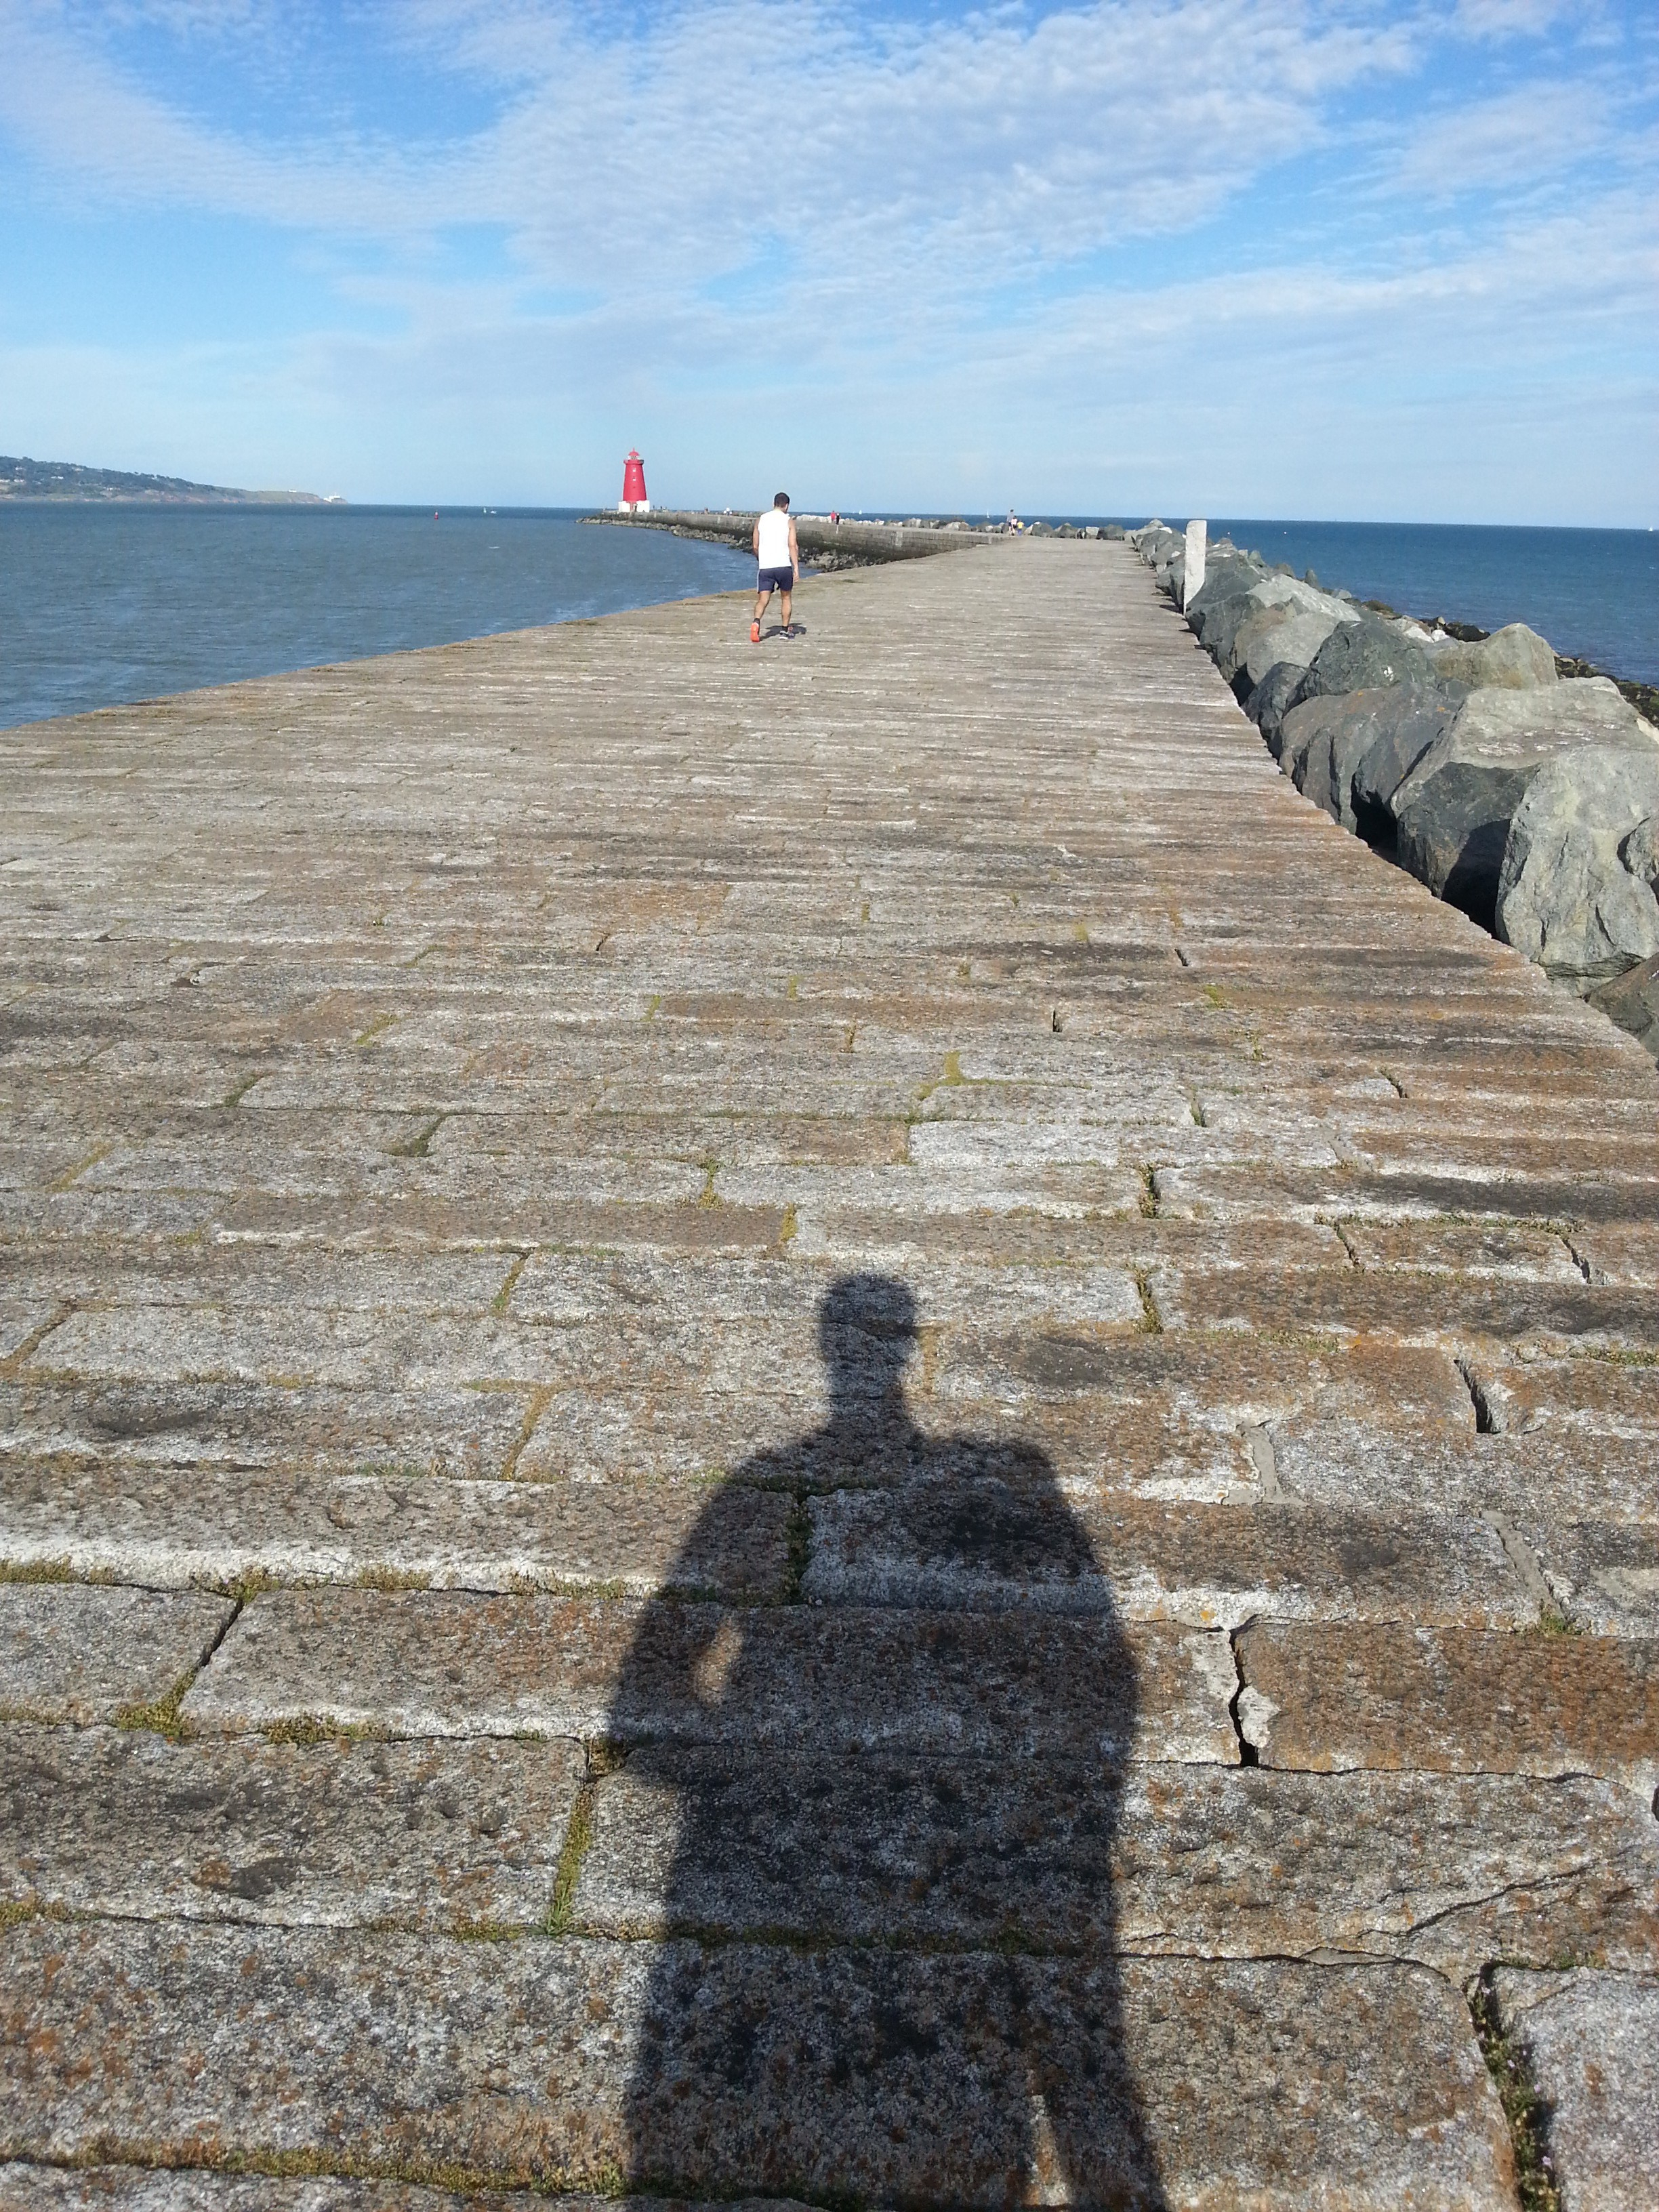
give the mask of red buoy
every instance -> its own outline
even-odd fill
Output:
[[[641,458],[637,450],[631,448],[625,460],[623,495],[617,512],[628,513],[635,512],[648,513],[650,504],[647,492]]]

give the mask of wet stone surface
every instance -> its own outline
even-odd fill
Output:
[[[1659,1077],[1631,1040],[1380,861],[1296,793],[1127,547],[1048,540],[809,580],[803,638],[756,652],[740,602],[710,600],[286,678],[7,733],[0,925],[0,2212],[441,2212],[544,2201],[1112,2205],[1149,2212],[1392,2212],[1400,2203],[1514,2209],[1514,2150],[1469,2010],[1479,1976],[1537,2080],[1571,2208],[1649,2201],[1656,1876]]]

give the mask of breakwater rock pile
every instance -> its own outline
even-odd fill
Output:
[[[1201,586],[1186,599],[1184,537],[1157,521],[1129,536],[1227,680],[1282,769],[1304,795],[1569,988],[1590,999],[1659,1058],[1659,732],[1607,677],[1566,674],[1547,640],[1520,623],[1490,635],[1425,624],[1267,563],[1224,538],[1211,547]]]
[[[992,542],[1007,532],[973,529],[963,522],[915,520],[895,523],[797,515],[797,538],[804,561],[821,571],[908,560]],[[748,552],[757,512],[653,509],[640,515],[600,512],[586,520],[617,526],[665,530],[671,534],[731,545]]]

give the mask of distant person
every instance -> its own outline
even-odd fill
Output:
[[[758,644],[761,638],[761,623],[775,592],[781,594],[784,635],[795,635],[792,617],[792,593],[799,577],[799,552],[795,524],[789,513],[789,495],[780,491],[775,497],[772,509],[757,518],[751,542],[758,563],[757,599],[750,631],[751,642]]]

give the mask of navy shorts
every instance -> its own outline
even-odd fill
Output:
[[[763,594],[774,592],[790,592],[793,590],[793,570],[792,564],[759,568],[757,590]]]

